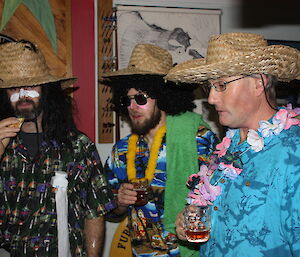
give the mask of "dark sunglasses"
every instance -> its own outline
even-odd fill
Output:
[[[121,106],[126,107],[130,106],[132,98],[133,99],[134,99],[136,103],[136,104],[141,105],[145,105],[147,103],[147,99],[151,97],[145,94],[139,93],[138,94],[130,96],[122,96],[120,99]]]

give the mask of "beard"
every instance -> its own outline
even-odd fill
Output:
[[[15,114],[17,117],[21,117],[25,118],[25,121],[31,121],[37,118],[41,112],[42,111],[41,107],[40,102],[36,103],[34,101],[27,99],[22,99],[17,102],[16,107]],[[27,103],[32,105],[32,108],[30,109],[25,108],[20,109],[17,107],[23,103]]]
[[[139,136],[148,134],[150,130],[155,128],[159,123],[161,119],[161,113],[159,109],[157,108],[155,108],[153,115],[149,118],[145,120],[142,124],[136,123],[134,123],[129,117],[129,121],[131,128],[132,133],[139,135]]]

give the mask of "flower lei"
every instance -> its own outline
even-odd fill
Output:
[[[153,177],[154,177],[155,169],[159,151],[162,141],[163,138],[166,132],[166,126],[161,126],[157,131],[154,137],[150,152],[150,156],[148,162],[147,168],[145,172],[145,177],[143,178],[149,180],[147,181],[152,181]],[[137,143],[139,136],[135,134],[132,134],[129,139],[128,142],[128,151],[126,156],[127,160],[127,172],[128,180],[140,180],[136,178],[136,171],[135,162]]]
[[[288,129],[294,125],[300,126],[300,108],[291,109],[293,108],[289,103],[286,108],[281,108],[274,116],[271,122],[263,120],[259,122],[259,127],[257,131],[250,129],[247,135],[247,143],[251,146],[243,152],[236,152],[230,153],[228,150],[231,144],[232,138],[239,129],[229,129],[226,134],[221,143],[216,146],[216,149],[210,157],[209,163],[206,165],[201,165],[200,170],[197,174],[192,174],[187,181],[187,185],[190,190],[187,199],[187,203],[200,206],[212,205],[212,203],[221,192],[221,187],[216,184],[224,177],[234,180],[242,171],[242,164],[240,158],[240,156],[249,150],[256,152],[263,150],[266,144],[271,141],[272,137],[280,134],[284,130]],[[215,171],[215,170],[219,170],[223,172],[221,178],[213,185],[210,184],[210,179]]]

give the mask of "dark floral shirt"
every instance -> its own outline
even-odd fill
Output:
[[[103,175],[101,162],[95,146],[88,137],[82,134],[69,134],[72,145],[72,151],[54,141],[47,143],[42,141],[38,158],[30,157],[26,148],[20,138],[16,137],[7,148],[1,160],[0,177],[0,242],[10,250],[12,256],[35,256],[52,257],[57,256],[57,221],[55,197],[55,192],[50,183],[56,171],[65,171],[68,176],[68,220],[70,247],[72,256],[87,256],[84,247],[83,231],[85,219],[92,219],[103,215],[114,207],[112,192],[108,189],[106,180]]]

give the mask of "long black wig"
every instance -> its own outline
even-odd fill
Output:
[[[122,76],[117,76],[103,81],[105,85],[112,87],[113,96],[112,101],[116,111],[119,111],[120,115],[124,117],[124,118],[128,118],[128,112],[126,107],[121,106],[120,102],[120,98],[125,95],[126,95],[130,88],[135,88],[136,90],[144,92],[152,98],[157,100],[157,105],[159,109],[165,112],[169,115],[176,115],[188,111],[192,111],[196,107],[193,101],[194,97],[193,91],[196,87],[196,85],[182,86],[184,85],[174,83],[169,81],[165,81],[162,76],[156,75],[126,75]]]
[[[61,87],[60,82],[56,82],[52,83],[41,85],[42,90],[40,103],[43,114],[42,119],[42,127],[44,140],[48,141],[55,140],[60,143],[64,143],[70,146],[69,138],[68,136],[70,132],[77,133],[78,131],[75,124],[73,115],[76,111],[76,106],[73,101],[72,97],[64,90]],[[0,120],[10,117],[14,116],[14,111],[9,100],[6,89],[0,89]]]

